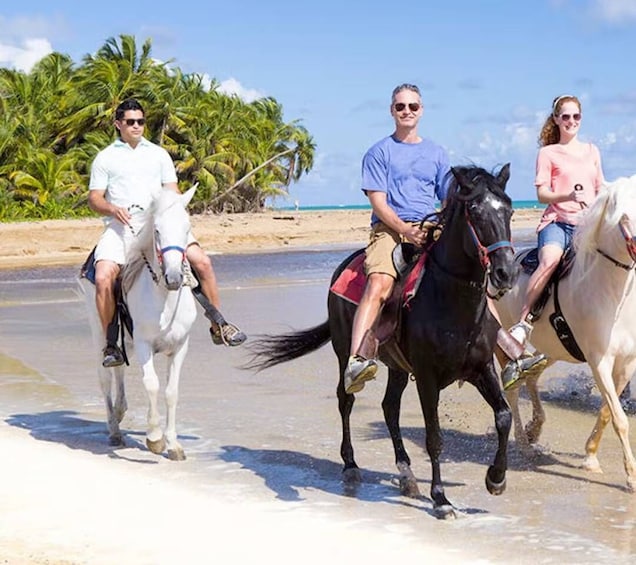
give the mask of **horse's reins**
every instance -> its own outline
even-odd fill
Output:
[[[626,244],[627,250],[632,260],[631,265],[626,264],[614,258],[604,251],[597,247],[596,250],[599,254],[616,266],[627,271],[633,270],[636,266],[636,238],[632,235],[631,224],[626,214],[623,214],[619,222],[619,228]],[[578,192],[583,190],[583,186],[578,183],[574,185],[574,190]],[[584,202],[579,202],[582,210],[587,208],[587,204]],[[607,207],[607,201],[605,204],[605,208]],[[604,208],[603,214],[604,216],[605,209]]]
[[[627,215],[623,214],[619,222],[619,228],[624,239],[628,253],[632,261],[631,265],[626,264],[614,258],[599,248],[595,249],[598,253],[607,259],[616,266],[627,271],[633,270],[636,266],[636,239],[632,233],[631,223]]]

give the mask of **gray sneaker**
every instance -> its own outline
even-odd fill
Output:
[[[346,394],[353,394],[359,392],[364,388],[365,382],[374,379],[378,368],[376,361],[372,359],[365,359],[359,356],[350,356],[344,375],[344,385]]]
[[[247,340],[247,335],[234,325],[229,323],[227,323],[221,327],[214,328],[210,327],[210,333],[212,341],[216,345],[238,346]]]
[[[124,364],[124,357],[122,352],[117,345],[107,345],[103,350],[103,358],[102,365],[107,368],[115,367],[120,366]]]
[[[539,354],[533,356],[522,358],[518,360],[512,360],[508,362],[502,371],[501,378],[504,391],[510,391],[520,386],[527,377],[539,374],[545,369],[548,361],[544,354]]]

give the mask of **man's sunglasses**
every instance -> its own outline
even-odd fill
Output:
[[[408,103],[408,107],[411,112],[416,112],[420,109],[421,105],[418,103]],[[407,104],[403,103],[395,103],[394,105],[394,109],[398,112],[404,111],[407,106]]]
[[[122,119],[121,122],[125,123],[127,126],[132,127],[136,123],[140,126],[144,126],[146,121],[145,118],[135,119],[130,118],[126,119]]]
[[[575,114],[561,114],[560,117],[562,121],[568,121],[572,118],[577,122],[581,120],[581,116],[580,112]]]

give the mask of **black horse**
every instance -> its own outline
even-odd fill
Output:
[[[399,326],[392,339],[379,346],[379,357],[389,368],[388,383],[382,404],[385,420],[393,443],[402,493],[412,497],[420,496],[416,480],[410,468],[411,462],[403,444],[399,422],[401,398],[411,372],[414,376],[426,426],[426,445],[432,467],[431,496],[436,517],[455,517],[455,511],[445,495],[441,477],[439,460],[442,448],[438,409],[440,390],[461,379],[474,385],[494,411],[498,440],[497,454],[486,475],[486,487],[491,494],[502,494],[506,485],[507,449],[511,420],[510,410],[502,392],[493,362],[493,352],[499,325],[487,307],[487,292],[503,293],[512,287],[517,275],[510,238],[511,201],[504,191],[510,171],[508,163],[495,175],[479,167],[455,167],[446,205],[439,215],[441,234],[427,253],[425,270],[418,288],[408,307],[403,309]],[[355,461],[350,431],[350,416],[355,397],[344,392],[343,376],[349,355],[352,323],[356,306],[330,291],[328,299],[328,321],[304,331],[262,337],[250,347],[255,356],[248,367],[261,369],[300,357],[317,349],[331,340],[339,361],[340,377],[337,392],[343,432],[341,455],[344,462],[343,479],[347,482],[360,482],[360,471]],[[341,264],[333,275],[332,284],[349,263],[359,250]]]

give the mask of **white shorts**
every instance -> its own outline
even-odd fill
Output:
[[[95,262],[102,260],[108,260],[123,265],[126,263],[126,253],[135,236],[129,226],[125,226],[119,222],[112,221],[106,228],[99,240],[96,247],[94,258]],[[190,230],[188,235],[187,246],[198,243]]]

